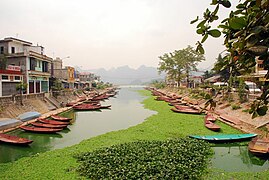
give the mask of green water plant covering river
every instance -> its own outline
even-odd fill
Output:
[[[173,148],[177,148],[181,145],[172,146],[172,144],[178,141],[186,141],[185,137],[191,134],[215,134],[215,132],[210,131],[203,126],[203,115],[190,115],[173,113],[167,103],[154,100],[149,91],[143,90],[139,92],[147,97],[143,102],[145,108],[156,111],[158,113],[149,117],[142,123],[124,130],[114,131],[85,140],[78,144],[61,149],[50,151],[44,153],[36,154],[30,157],[25,157],[11,163],[6,163],[0,164],[0,179],[70,179],[87,178],[79,175],[79,169],[84,168],[82,161],[90,157],[84,155],[89,155],[98,159],[97,155],[101,153],[101,155],[105,149],[109,152],[112,150],[122,149],[124,147],[133,147],[137,144],[136,148],[140,150],[143,146],[143,142],[156,148],[156,143],[168,143]],[[263,179],[267,179],[269,176],[269,171],[259,172],[255,173],[251,172],[233,172],[235,173],[219,171],[215,169],[207,170],[203,169],[204,165],[200,166],[203,175],[195,176],[195,179]],[[241,133],[241,132],[219,122],[222,128],[221,133]],[[193,168],[193,171],[199,171],[199,166],[197,166],[198,169]],[[165,154],[159,158],[168,158]],[[210,155],[209,151],[205,151],[208,156]],[[188,151],[185,151],[186,155],[188,155]],[[88,159],[88,163],[93,159]],[[116,158],[116,156],[109,156]],[[202,161],[206,163],[208,161]]]

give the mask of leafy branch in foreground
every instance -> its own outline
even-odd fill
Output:
[[[164,141],[141,141],[122,144],[113,146],[82,154],[78,156],[78,161],[81,163],[77,169],[80,174],[91,179],[176,179],[200,179],[206,174],[209,158],[212,154],[212,151],[208,143],[188,138],[182,138],[180,139],[176,139]]]
[[[197,46],[196,50],[201,53],[204,53],[204,49],[202,44],[206,41],[209,36],[219,38],[223,33],[224,37],[224,44],[229,56],[230,56],[227,67],[230,67],[230,74],[244,75],[253,67],[256,65],[256,60],[262,61],[263,68],[268,71],[264,78],[269,79],[269,54],[268,50],[269,46],[269,0],[242,0],[238,2],[234,11],[231,10],[227,18],[223,19],[219,26],[215,29],[211,27],[211,23],[219,19],[218,12],[220,7],[230,8],[231,4],[229,0],[212,0],[211,5],[216,8],[212,11],[208,9],[204,12],[202,19],[197,18],[190,23],[195,23],[201,20],[196,27],[197,31],[196,32],[202,36],[202,40],[197,42]],[[262,115],[266,114],[268,101],[268,96],[269,82],[265,81],[263,94],[261,96],[251,107],[250,113],[252,113],[252,117],[256,117],[256,115]]]

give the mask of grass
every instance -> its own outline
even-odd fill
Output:
[[[75,157],[74,156],[81,153],[95,150],[104,147],[108,147],[112,145],[141,140],[166,140],[170,138],[183,137],[193,134],[199,135],[206,134],[214,134],[217,132],[213,132],[205,128],[203,124],[203,115],[190,115],[175,113],[170,110],[171,107],[167,105],[167,103],[160,101],[155,101],[154,97],[150,96],[150,92],[144,90],[139,93],[149,97],[143,101],[145,108],[153,110],[159,113],[151,116],[142,123],[136,126],[123,130],[111,132],[86,140],[85,140],[78,144],[73,146],[38,154],[31,157],[22,158],[12,163],[0,164],[0,179],[82,179],[74,170],[78,165]],[[259,179],[267,178],[269,174],[269,171],[258,173],[225,173],[213,170],[208,178],[212,179],[216,178],[233,179]],[[232,128],[227,125],[220,122],[222,133],[241,133],[241,132]]]

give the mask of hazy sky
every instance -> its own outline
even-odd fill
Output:
[[[59,57],[63,58],[69,56],[71,57],[63,60],[65,65],[81,66],[82,69],[107,68],[128,65],[133,68],[136,68],[143,64],[147,66],[152,66],[157,67],[160,60],[157,58],[165,53],[184,48],[190,45],[194,47],[196,42],[201,39],[195,32],[195,25],[191,25],[190,21],[194,19],[197,15],[201,16],[204,11],[209,5],[212,0],[71,0],[0,0],[0,6],[1,8],[0,19],[1,28],[0,33],[0,39],[7,37],[14,37],[44,46],[46,55],[54,58]],[[212,39],[205,44],[206,52],[206,61],[200,64],[199,67],[207,68],[213,65],[217,56],[224,48],[221,39]]]

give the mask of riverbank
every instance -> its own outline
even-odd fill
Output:
[[[232,127],[237,129],[245,133],[253,133],[257,134],[261,136],[269,136],[269,113],[263,116],[259,116],[255,118],[252,118],[252,115],[248,113],[248,109],[250,108],[251,104],[255,99],[258,95],[252,95],[247,102],[241,103],[239,101],[238,95],[235,93],[231,93],[229,97],[226,97],[222,94],[217,95],[214,99],[216,103],[216,108],[211,112],[215,113],[216,117],[220,117],[218,119]],[[181,96],[188,102],[195,102],[201,109],[205,107],[206,100],[198,96],[199,92],[194,93],[185,89],[184,90],[176,88],[172,88],[166,87],[168,88],[160,89],[160,91],[166,94],[176,94]],[[238,124],[232,123],[221,118],[221,116],[229,117],[239,122]]]
[[[151,116],[142,123],[136,126],[123,130],[111,132],[86,140],[85,140],[78,144],[70,147],[38,154],[31,157],[22,158],[15,162],[4,164],[0,164],[0,179],[79,179],[81,178],[74,170],[78,165],[78,164],[74,156],[79,153],[91,151],[104,147],[107,147],[116,144],[141,140],[163,140],[180,137],[185,137],[191,134],[215,134],[215,133],[204,128],[203,123],[203,115],[189,115],[173,113],[167,103],[154,100],[149,91],[141,91],[142,94],[148,97],[143,103],[147,109],[151,109],[159,113]],[[267,179],[269,172],[253,173],[224,173],[215,170],[211,172],[206,179]],[[220,122],[222,128],[224,133],[241,133],[238,130],[234,129],[227,125]]]

